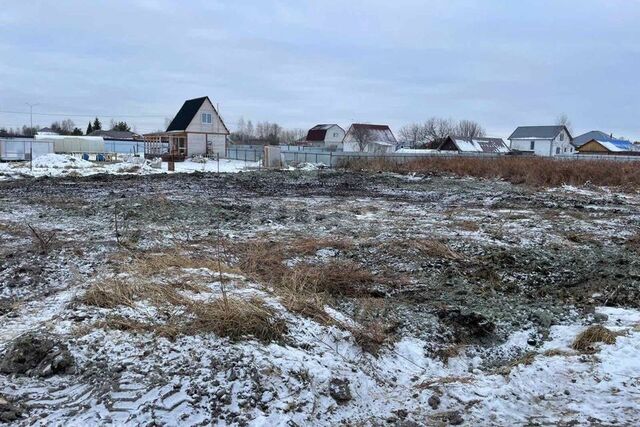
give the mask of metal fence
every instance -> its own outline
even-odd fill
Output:
[[[251,149],[232,147],[227,147],[226,152],[226,158],[228,159],[243,160],[247,162],[258,162],[262,161],[263,155],[263,149]]]
[[[339,167],[351,161],[367,160],[374,161],[386,161],[399,164],[427,158],[445,158],[450,159],[471,158],[494,159],[503,158],[507,155],[500,153],[463,153],[442,151],[438,152],[408,153],[387,153],[389,154],[331,151],[316,147],[307,147],[303,150],[291,149],[287,146],[281,146],[283,162],[293,165],[304,163],[324,164],[329,167]],[[629,162],[640,161],[640,156],[628,155],[572,154],[568,155],[551,157],[550,159],[557,161],[602,161]],[[236,147],[227,148],[227,158],[248,161],[261,161],[263,156],[263,146],[248,146]]]

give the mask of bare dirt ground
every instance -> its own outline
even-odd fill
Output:
[[[640,380],[606,364],[640,348],[635,313],[640,307],[640,197],[596,188],[533,189],[497,181],[332,171],[136,176],[27,179],[0,184],[0,420],[20,424],[118,424],[385,425],[624,424],[638,418]],[[590,348],[571,348],[571,342],[585,327],[602,323],[615,334]]]

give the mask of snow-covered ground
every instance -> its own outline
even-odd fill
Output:
[[[150,161],[144,161],[140,158],[132,158],[127,161],[116,163],[89,162],[74,156],[58,154],[48,154],[35,158],[32,166],[30,162],[14,162],[0,163],[0,180],[6,180],[30,177],[86,176],[99,174],[132,175],[143,175],[165,173],[174,173],[168,171],[168,163],[162,163],[161,168],[153,168]],[[244,170],[259,168],[259,162],[247,162],[239,160],[220,159],[220,161],[204,159],[200,161],[189,160],[175,163],[175,173],[211,172],[234,173]]]
[[[206,176],[176,175],[157,180],[141,179],[43,180],[29,186],[11,181],[0,182],[0,356],[26,334],[37,332],[65,344],[76,362],[73,371],[44,378],[11,372],[0,374],[0,418],[5,399],[23,408],[16,425],[366,425],[489,425],[635,425],[640,411],[640,318],[636,278],[640,276],[637,233],[639,198],[602,189],[566,188],[536,191],[501,182],[383,174],[356,174],[330,170],[288,173],[280,171]],[[169,303],[161,306],[151,298],[138,298],[130,304],[99,308],[81,299],[88,289],[116,278],[168,286],[198,285],[206,289],[179,292],[197,304],[220,298],[220,275],[211,264],[223,247],[229,269],[223,277],[229,297],[262,299],[288,327],[282,338],[263,343],[249,336],[236,341],[204,331],[191,331],[172,339],[111,323],[115,317],[150,323],[184,318],[184,311]],[[291,308],[284,292],[237,261],[244,248],[263,242],[268,246],[260,261],[302,242],[301,248],[280,264],[289,270],[310,261],[314,266],[351,261],[376,277],[361,295],[328,297],[323,309],[335,322],[319,321]],[[619,334],[613,344],[598,344],[591,354],[571,349],[575,337],[592,325],[601,325]],[[352,331],[378,322],[390,327],[378,351],[368,352]],[[54,246],[43,254],[28,224],[43,233],[55,231]],[[95,167],[60,159],[60,169],[72,162],[78,171]],[[140,266],[151,254],[165,260]],[[334,239],[346,240],[341,248],[332,246]],[[317,252],[305,249],[320,241]]]
[[[22,309],[17,318],[29,319],[28,327],[70,337],[69,345],[78,364],[83,367],[101,366],[102,376],[93,383],[67,375],[44,380],[5,377],[0,393],[32,406],[31,418],[48,425],[92,425],[108,423],[140,425],[154,422],[167,425],[226,424],[275,425],[335,425],[345,422],[373,425],[406,418],[420,425],[433,425],[440,421],[473,425],[587,424],[632,425],[640,413],[640,310],[597,308],[597,314],[607,316],[603,325],[621,333],[614,345],[600,345],[597,355],[582,355],[570,348],[572,341],[587,326],[579,322],[553,326],[550,339],[534,353],[532,361],[511,367],[510,372],[494,372],[484,367],[482,358],[462,354],[446,362],[426,356],[427,341],[407,336],[375,357],[362,351],[350,333],[335,327],[327,327],[289,312],[267,290],[242,280],[228,284],[231,296],[264,298],[289,324],[288,344],[265,344],[255,341],[233,343],[210,334],[184,337],[174,341],[149,335],[98,329],[78,333],[76,319],[100,319],[114,311],[60,304],[57,297]],[[494,352],[513,356],[529,348],[526,331],[515,333]],[[142,301],[133,308],[117,310],[120,314],[142,319],[154,316],[152,307]],[[336,379],[345,384],[349,397],[338,401],[330,389]],[[218,297],[219,282],[210,281],[211,294],[198,294],[199,301]],[[214,272],[201,269],[199,275],[218,277]],[[7,337],[1,335],[0,350],[8,343]]]

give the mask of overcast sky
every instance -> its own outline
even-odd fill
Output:
[[[308,128],[322,122],[348,124],[355,121],[388,124],[396,131],[404,124],[434,116],[479,120],[491,135],[507,137],[516,126],[554,124],[560,113],[566,113],[574,124],[574,133],[597,129],[640,140],[640,0],[216,0],[100,0],[12,1],[2,1],[0,14],[0,126],[15,127],[28,123],[29,115],[4,113],[28,111],[27,102],[38,103],[33,112],[67,114],[84,130],[91,114],[107,122],[114,116],[136,126],[141,133],[164,127],[164,117],[173,117],[185,99],[207,95],[220,106],[222,117],[234,129],[239,118],[275,121],[286,127]],[[45,125],[65,117],[34,115],[34,124]]]

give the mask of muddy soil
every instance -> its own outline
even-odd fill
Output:
[[[396,336],[414,336],[432,343],[424,350],[437,357],[453,346],[473,344],[477,353],[487,355],[486,364],[499,366],[509,361],[489,351],[516,330],[533,329],[529,341],[532,349],[543,342],[552,324],[589,316],[596,306],[640,307],[640,247],[637,236],[640,229],[639,196],[598,189],[536,189],[495,181],[438,177],[417,178],[388,174],[318,171],[310,172],[266,172],[219,175],[203,174],[136,177],[95,176],[82,178],[32,179],[0,183],[0,352],[6,351],[19,335],[40,330],[43,324],[22,317],[26,306],[44,301],[37,314],[84,325],[86,316],[74,310],[77,294],[91,278],[120,268],[114,254],[159,251],[178,247],[203,257],[213,257],[221,238],[231,247],[258,240],[293,241],[308,237],[349,239],[353,244],[342,250],[323,249],[310,258],[347,260],[362,266],[375,276],[374,292],[332,298],[333,308],[353,318],[382,317]],[[77,374],[95,375],[97,361],[78,361]],[[237,259],[232,252],[227,261],[232,265]]]

